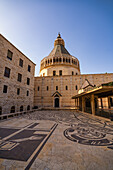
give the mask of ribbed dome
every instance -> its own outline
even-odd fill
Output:
[[[72,71],[74,75],[76,74],[80,74],[79,60],[75,57],[71,55],[70,54],[65,47],[65,45],[64,41],[61,37],[60,33],[59,33],[56,40],[54,42],[54,47],[53,49],[48,56],[47,56],[41,60],[40,69],[40,76],[51,76],[53,75],[53,71],[56,70],[56,72],[59,72],[59,70],[62,70],[62,75],[72,75]]]

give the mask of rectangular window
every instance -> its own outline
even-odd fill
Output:
[[[9,50],[8,50],[7,54],[7,58],[11,60],[12,60],[13,53]]]
[[[56,90],[58,90],[58,86],[56,86]]]
[[[37,89],[39,92],[40,88],[39,85]]]
[[[17,79],[20,83],[22,80],[22,74],[18,73],[18,79]]]
[[[53,71],[53,76],[56,76],[56,71]]]
[[[30,78],[27,78],[27,85],[30,85]]]
[[[20,93],[20,88],[17,88],[17,95],[21,94]]]
[[[29,64],[28,66],[28,70],[30,73],[31,69],[31,66]]]
[[[59,70],[59,75],[62,76],[62,70]]]
[[[23,61],[20,57],[19,64],[19,66],[23,67]]]
[[[47,85],[47,90],[48,92],[49,88]]]
[[[8,86],[6,85],[4,85],[3,89],[3,93],[7,93],[7,90]]]
[[[6,67],[5,66],[4,76],[9,78],[10,76],[10,69]]]
[[[29,91],[27,89],[27,96],[29,96]]]

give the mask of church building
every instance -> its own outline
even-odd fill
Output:
[[[69,53],[65,46],[65,43],[60,34],[58,34],[57,38],[54,42],[54,47],[50,54],[42,59],[40,63],[40,71],[39,76],[35,77],[34,75],[35,69],[35,63],[34,63],[3,36],[0,33],[0,114],[5,114],[30,110],[34,107],[49,109],[75,109],[75,101],[73,98],[73,96],[77,95],[82,86],[86,79],[93,86],[98,86],[103,83],[113,82],[113,73],[97,74],[81,74],[80,69],[80,63],[78,59]]]

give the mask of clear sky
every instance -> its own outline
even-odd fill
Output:
[[[50,53],[54,46],[54,41],[56,38],[59,31],[64,40],[66,45],[66,49],[70,52],[70,54],[78,58],[80,62],[81,72],[83,74],[113,72],[113,0],[0,0],[0,33],[4,36],[20,50],[34,62],[36,63],[36,77],[39,73],[40,65],[41,58],[42,59]]]

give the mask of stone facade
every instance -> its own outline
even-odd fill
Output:
[[[37,106],[44,108],[53,108],[57,107],[62,108],[75,108],[75,102],[72,98],[72,96],[76,95],[81,87],[85,80],[86,79],[92,84],[97,86],[103,83],[105,83],[113,81],[113,74],[84,74],[80,74],[80,67],[79,60],[75,57],[71,55],[70,54],[65,47],[65,45],[64,41],[59,34],[57,38],[54,43],[54,47],[50,54],[48,56],[41,60],[39,77],[35,77],[34,90],[35,88],[34,97],[34,105]]]
[[[19,112],[21,110],[25,111],[31,109],[32,109],[33,105],[34,90],[34,80],[35,64],[20,51],[12,44],[0,34],[0,106],[1,110],[0,112],[4,114],[12,112]],[[19,77],[18,78],[18,73],[21,76]],[[29,81],[28,84],[30,85],[27,85],[27,81]],[[28,70],[29,68],[29,72]],[[5,88],[4,86],[5,84]]]
[[[101,84],[113,81],[113,73],[99,74],[80,74],[80,67],[79,60],[73,56],[66,50],[64,41],[59,34],[57,38],[54,43],[54,48],[48,56],[41,60],[40,68],[40,72],[38,77],[34,77],[35,68],[35,64],[20,51],[17,48],[1,35],[0,36],[0,94],[0,114],[6,114],[12,112],[26,111],[27,110],[32,109],[33,106],[37,106],[43,108],[75,108],[75,100],[72,99],[72,96],[76,95],[81,87],[85,80],[86,79],[93,85],[97,86]]]
[[[62,108],[75,108],[75,100],[71,97],[77,94],[79,89],[80,89],[86,78],[87,79],[88,79],[90,83],[97,86],[103,83],[105,83],[113,81],[113,74],[111,73],[107,73],[109,74],[91,74],[75,75],[59,76],[55,76],[39,77],[35,77],[34,90],[35,88],[34,97],[34,105],[48,108],[55,107],[55,95],[54,95],[56,91],[58,92],[59,100],[59,107]],[[58,90],[56,90],[56,86],[58,86]],[[47,91],[47,87],[48,85],[48,89]],[[66,91],[66,87],[67,85],[67,89]],[[60,96],[59,94],[60,92]]]

